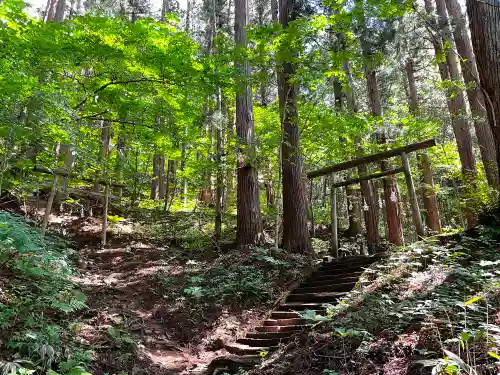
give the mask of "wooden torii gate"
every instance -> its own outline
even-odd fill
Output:
[[[345,162],[324,167],[307,173],[307,177],[311,179],[322,176],[331,175],[333,180],[331,187],[332,233],[331,245],[332,249],[332,255],[337,257],[339,246],[338,241],[336,189],[340,187],[346,186],[378,178],[386,177],[400,173],[404,173],[411,207],[413,222],[416,228],[417,235],[421,237],[425,236],[425,228],[421,216],[410,167],[409,160],[407,154],[413,152],[435,146],[437,144],[433,138],[422,142],[410,144],[403,147],[396,148],[350,160]],[[356,178],[335,182],[335,173],[370,163],[377,162],[396,156],[400,156],[402,163],[402,167],[360,176]]]

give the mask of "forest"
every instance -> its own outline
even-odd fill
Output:
[[[80,0],[0,0],[0,375],[166,375],[171,374],[238,375],[491,375],[500,373],[500,3],[496,0]]]

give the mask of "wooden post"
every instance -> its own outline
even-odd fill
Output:
[[[109,201],[110,185],[109,183],[105,185],[104,203],[103,212],[102,234],[101,232],[101,243],[103,247],[106,245],[106,238],[108,223],[108,209]]]
[[[414,185],[413,181],[408,157],[406,153],[402,152],[401,154],[406,182],[408,190],[408,195],[411,207],[412,215],[413,222],[416,228],[417,235],[421,237],[425,236],[425,230],[422,221],[421,217]]]
[[[333,172],[331,175],[331,188],[330,192],[331,208],[331,224],[332,228],[331,237],[331,252],[333,257],[338,258],[338,229],[337,206],[337,197],[335,183],[335,175]]]

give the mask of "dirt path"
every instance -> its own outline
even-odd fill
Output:
[[[80,274],[73,279],[82,289],[88,299],[87,304],[89,308],[78,320],[82,322],[79,332],[81,340],[91,346],[97,354],[92,371],[92,375],[119,374],[121,370],[128,374],[161,375],[186,373],[191,369],[199,369],[213,358],[226,353],[220,338],[236,337],[261,318],[264,311],[260,309],[250,309],[233,315],[220,306],[212,306],[209,310],[193,311],[193,306],[185,297],[170,293],[168,285],[162,284],[161,275],[176,288],[182,290],[187,258],[182,249],[148,243],[143,240],[134,239],[132,234],[115,237],[111,236],[109,245],[104,248],[99,247],[99,223],[96,219],[74,220],[67,228],[66,233],[73,233],[78,246]]]

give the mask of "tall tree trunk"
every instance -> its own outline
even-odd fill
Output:
[[[460,87],[463,85],[463,82],[457,57],[452,47],[454,46],[450,28],[449,26],[445,0],[435,0],[440,29],[443,31],[445,40],[450,47],[447,50],[446,59],[448,64],[450,80],[455,84],[451,86],[454,88],[453,93],[457,108],[460,108],[459,116],[467,116],[467,110],[464,92]],[[464,178],[466,205],[466,211],[467,227],[473,227],[477,222],[477,212],[479,209],[480,201],[476,195],[477,184],[476,179],[477,173],[474,156],[475,155],[471,154],[472,158],[472,164],[468,166]],[[468,120],[464,117],[464,122],[467,127],[467,132],[470,139],[472,153],[472,139],[470,132],[470,125]]]
[[[57,3],[57,0],[48,0],[48,12],[47,10],[45,21],[54,21],[55,19],[55,15]]]
[[[222,123],[221,90],[218,86],[216,96],[216,109],[219,114],[218,117],[220,119],[216,125],[216,158],[217,164],[215,193],[216,191],[215,212],[215,239],[218,243],[222,234],[222,214],[223,206],[224,184],[224,178],[222,160],[223,148],[222,129],[223,125]]]
[[[430,159],[427,153],[423,152],[417,155],[419,167],[421,171],[421,180],[423,201],[424,205],[427,222],[427,225],[432,232],[437,233],[441,232],[441,225],[437,200],[431,166]],[[416,87],[416,82],[414,72],[414,65],[412,59],[408,59],[406,63],[406,72],[409,89],[409,109],[412,114],[416,114],[419,108],[418,93]]]
[[[279,93],[280,115],[283,133],[282,150],[283,196],[283,247],[290,252],[310,253],[311,247],[307,219],[307,202],[305,182],[302,173],[302,159],[300,154],[299,141],[298,112],[297,98],[298,94],[298,86],[293,80],[296,71],[289,57],[280,62],[279,75]],[[283,29],[287,30],[289,22],[295,21],[298,6],[294,0],[279,0],[279,19]],[[296,54],[296,52],[287,50],[283,55]]]
[[[390,243],[397,245],[402,245],[404,242],[402,228],[402,224],[396,192],[397,191],[395,176],[388,176],[383,179],[384,193],[384,198],[386,209],[386,214],[388,233],[388,239]],[[382,116],[382,109],[376,74],[375,70],[367,68],[365,73],[367,84],[369,102],[372,115],[377,116]],[[386,144],[387,142],[384,131],[380,134],[377,134],[377,142],[380,144]],[[380,163],[382,172],[383,171],[390,169],[388,161],[383,161]]]
[[[354,211],[360,210],[363,205],[363,214],[367,235],[367,245],[369,253],[374,253],[380,247],[380,239],[377,222],[376,211],[376,199],[374,193],[373,184],[369,181],[362,181],[360,184],[361,197],[362,201],[353,201],[353,204],[358,204],[358,208],[354,207]],[[354,113],[359,111],[355,95],[352,86],[352,76],[350,69],[349,63],[348,61],[344,63],[344,69],[347,78],[348,84],[346,88],[346,107]],[[358,166],[358,172],[359,176],[368,174],[368,169],[366,165]],[[363,149],[360,145],[360,139],[357,138],[355,141],[358,145],[358,153],[360,157],[363,153]],[[364,209],[368,206],[368,210]]]
[[[251,75],[251,68],[247,58],[239,57],[236,61],[236,67],[238,72],[236,92],[236,132],[239,140],[237,167],[237,177],[238,181],[237,190],[237,241],[239,245],[248,245],[260,242],[262,237],[262,222],[260,214],[259,186],[258,175],[255,165],[255,142],[253,113],[252,92],[248,82]],[[246,28],[248,24],[248,0],[235,0],[235,41],[239,52],[243,55],[247,47]]]
[[[499,61],[500,41],[500,9],[497,1],[493,0],[467,0],[466,5],[470,23],[470,28],[477,65],[478,70],[485,101],[485,106],[487,111],[489,123],[493,133],[497,154],[497,164],[500,168],[500,65]]]
[[[448,107],[452,123],[463,173],[465,184],[469,186],[474,182],[477,174],[473,152],[472,140],[469,123],[465,117],[466,111],[465,98],[462,90],[459,86],[454,88],[450,87],[448,91],[447,100]],[[438,36],[434,36],[433,41],[436,56],[439,60],[442,56],[446,56],[446,62],[443,61],[439,63],[439,70],[443,83],[449,79],[456,82],[461,80],[459,74],[458,62],[451,47],[445,54],[442,41]],[[438,27],[434,14],[434,7],[431,0],[424,0],[426,10],[429,15],[430,22],[434,29]],[[466,211],[468,226],[473,226],[475,223],[475,216],[473,212],[473,202],[469,198],[466,203],[467,208]],[[446,14],[445,3],[441,0],[435,2],[439,5],[438,14]]]
[[[408,85],[409,107],[410,113],[415,114],[418,112],[419,105],[418,102],[418,93],[417,93],[415,77],[414,72],[414,62],[412,58],[408,58],[406,62],[405,67],[407,77]]]
[[[65,12],[66,6],[66,0],[58,0],[56,7],[54,18],[54,21],[58,22],[62,22],[64,19]]]
[[[488,183],[494,188],[498,188],[500,183],[497,159],[497,151],[492,130],[487,123],[487,114],[485,106],[483,94],[480,90],[478,83],[479,77],[472,48],[471,41],[467,32],[465,17],[457,0],[446,0],[446,5],[453,27],[453,34],[457,50],[461,58],[460,60],[463,77],[467,87],[467,94],[474,122],[474,126],[480,149],[481,157],[483,162]]]

